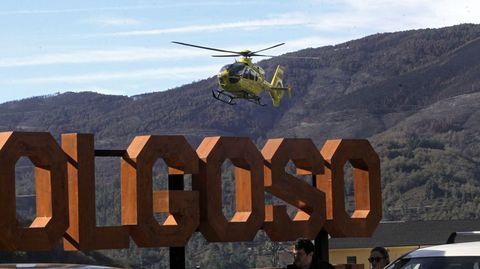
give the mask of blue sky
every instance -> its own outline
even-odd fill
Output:
[[[211,58],[213,52],[171,44],[172,40],[231,50],[249,49],[253,51],[282,42],[287,44],[267,52],[276,55],[311,47],[332,45],[371,34],[423,28],[435,28],[463,23],[480,23],[480,0],[383,0],[368,0],[242,1],[158,1],[127,1],[123,0],[93,1],[47,1],[7,0],[0,3],[0,103],[35,96],[68,91],[93,91],[107,94],[126,95],[130,96],[142,93],[165,90],[213,76],[225,64],[234,60],[227,58]]]

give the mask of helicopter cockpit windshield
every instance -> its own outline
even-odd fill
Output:
[[[233,63],[235,64],[231,64],[223,66],[219,72],[218,77],[220,85],[221,84],[225,84],[228,78],[228,82],[232,83],[236,83],[241,80],[240,79],[244,73],[247,67],[245,64],[241,63]]]
[[[242,63],[235,63],[233,64],[232,64],[228,67],[229,75],[234,76],[238,76],[238,77],[242,76],[246,67],[246,65]]]
[[[232,64],[228,64],[224,66],[220,69],[219,73],[223,73],[224,70],[228,70],[229,68]]]

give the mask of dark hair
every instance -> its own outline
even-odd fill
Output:
[[[298,250],[298,249],[302,249],[304,250],[306,254],[308,254],[314,251],[314,245],[311,240],[304,238],[298,238],[295,243],[294,248]]]
[[[375,247],[369,252],[377,252],[381,254],[386,261],[388,265],[389,262],[390,263],[388,250],[386,248],[379,246]]]

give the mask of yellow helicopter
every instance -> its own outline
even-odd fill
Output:
[[[270,47],[255,51],[245,50],[238,52],[201,46],[175,41],[171,42],[176,44],[227,53],[231,53],[226,55],[211,55],[214,57],[236,57],[241,56],[239,60],[231,64],[226,65],[222,67],[217,76],[218,82],[220,89],[216,90],[212,90],[213,97],[218,100],[231,105],[236,105],[235,99],[244,99],[259,105],[266,106],[261,101],[260,95],[264,90],[268,92],[271,98],[273,106],[278,107],[286,90],[291,97],[292,88],[290,84],[284,88],[282,79],[285,71],[285,67],[278,65],[271,82],[266,81],[265,76],[265,71],[259,66],[251,61],[251,56],[257,56],[272,57],[274,56],[258,54],[260,52],[274,48],[286,44],[282,43]]]

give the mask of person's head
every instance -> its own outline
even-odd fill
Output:
[[[314,248],[314,246],[311,240],[301,238],[295,241],[293,252],[294,256],[294,263],[297,267],[302,268],[308,268],[311,264],[313,260]]]
[[[369,260],[372,269],[379,269],[385,267],[389,262],[390,264],[388,251],[383,247],[376,247],[371,250]]]

